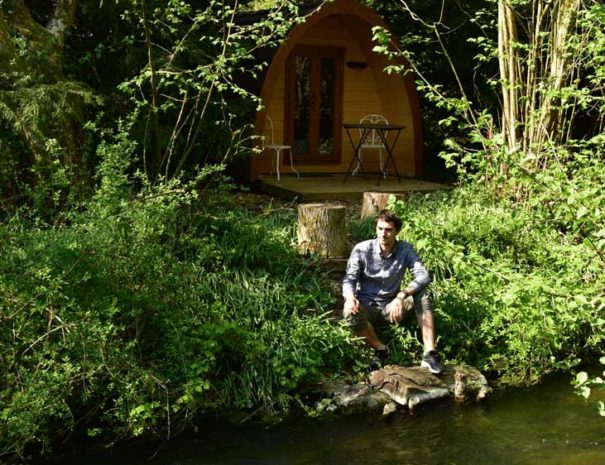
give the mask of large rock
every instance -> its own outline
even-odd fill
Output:
[[[452,397],[458,401],[470,399],[480,400],[486,397],[491,390],[484,375],[473,367],[461,365],[456,366],[448,365],[440,376],[432,375],[427,369],[418,367],[405,367],[394,365],[390,365],[370,373],[368,381],[351,385],[333,385],[328,389],[335,408],[344,408],[371,409],[382,408],[384,414],[389,414],[397,410],[398,406],[402,406],[411,410],[419,404],[439,399]]]

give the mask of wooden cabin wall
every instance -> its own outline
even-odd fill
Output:
[[[346,49],[344,61],[365,61],[370,64],[365,70],[353,70],[344,65],[343,112],[343,123],[357,123],[363,115],[377,113],[385,115],[390,123],[406,125],[407,129],[403,130],[396,145],[394,155],[400,175],[411,176],[415,174],[414,157],[414,132],[409,100],[401,76],[384,74],[385,59],[371,52],[371,26],[358,18],[351,16],[330,16],[308,30],[296,44],[336,46]],[[275,143],[284,143],[285,95],[285,67],[282,65],[271,99],[267,103],[267,114],[273,119]],[[302,164],[294,166],[302,173],[322,172],[345,173],[353,156],[353,150],[345,130],[342,129],[342,155],[340,164],[324,164],[318,165]],[[377,172],[379,168],[378,150],[364,153],[364,167],[369,171]],[[267,174],[274,172],[274,153],[265,151],[259,172]],[[286,173],[290,172],[289,165],[282,162],[281,172]],[[359,137],[358,133],[354,133],[354,141]],[[383,150],[383,156],[386,160],[386,154]]]

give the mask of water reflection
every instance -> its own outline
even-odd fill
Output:
[[[259,465],[309,465],[313,464],[348,465],[396,464],[405,465],[498,465],[502,464],[545,465],[591,465],[605,463],[605,420],[598,415],[594,401],[585,401],[572,393],[568,377],[561,376],[531,390],[518,390],[496,395],[483,404],[456,405],[451,400],[423,407],[414,415],[403,414],[386,420],[375,416],[357,415],[325,420],[306,419],[286,422],[270,427],[247,424],[237,427],[226,425],[210,425],[194,437],[180,440],[159,451],[156,457],[149,461],[150,448],[131,448],[111,454],[78,454],[70,459],[61,459],[60,464],[123,465]]]

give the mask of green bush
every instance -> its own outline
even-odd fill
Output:
[[[335,305],[326,277],[297,255],[294,246],[294,211],[267,209],[255,215],[229,201],[230,196],[201,196],[198,186],[217,178],[217,168],[206,168],[191,186],[176,180],[152,187],[140,174],[129,175],[124,155],[134,147],[125,139],[100,147],[99,187],[94,198],[78,209],[64,214],[65,222],[48,225],[21,210],[0,224],[0,340],[4,348],[0,361],[0,375],[4,382],[0,390],[0,451],[5,454],[23,453],[29,448],[47,450],[58,439],[78,432],[113,437],[127,437],[182,428],[201,414],[248,408],[271,413],[288,408],[291,398],[306,384],[316,381],[325,371],[336,372],[349,363],[351,338],[346,328],[330,324],[326,315]]]
[[[565,235],[546,221],[539,221],[536,213],[504,200],[495,201],[480,189],[461,188],[453,192],[411,197],[407,202],[396,201],[390,205],[403,219],[402,238],[412,243],[434,277],[433,290],[438,318],[439,346],[450,360],[469,363],[499,375],[502,382],[509,384],[524,384],[536,382],[549,371],[573,365],[579,355],[598,348],[602,342],[603,302],[598,298],[603,288],[603,264],[594,263],[594,250],[574,237]]]

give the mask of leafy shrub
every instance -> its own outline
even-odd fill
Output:
[[[326,316],[334,304],[326,277],[297,255],[293,246],[295,215],[289,210],[266,210],[257,216],[221,197],[201,196],[198,187],[217,177],[217,167],[203,168],[195,183],[186,184],[178,180],[151,186],[141,174],[129,174],[127,156],[133,145],[123,137],[100,147],[99,187],[94,197],[78,210],[65,213],[66,222],[49,225],[21,210],[0,224],[0,340],[4,348],[0,361],[0,375],[4,381],[0,394],[0,450],[5,454],[24,453],[28,447],[48,451],[54,440],[77,432],[127,437],[182,428],[200,413],[250,408],[271,412],[288,407],[291,395],[327,370],[336,372],[347,364],[351,335],[345,328],[330,324]]]
[[[412,197],[407,202],[396,201],[390,205],[403,219],[401,237],[412,243],[434,276],[433,291],[435,299],[441,348],[450,360],[462,361],[499,374],[503,383],[515,384],[536,382],[549,371],[574,364],[581,353],[598,348],[602,341],[599,323],[602,319],[603,303],[599,296],[603,289],[602,264],[593,263],[594,251],[584,243],[562,234],[549,223],[536,221],[538,215],[505,200],[495,201],[479,189],[462,188],[454,192]]]

